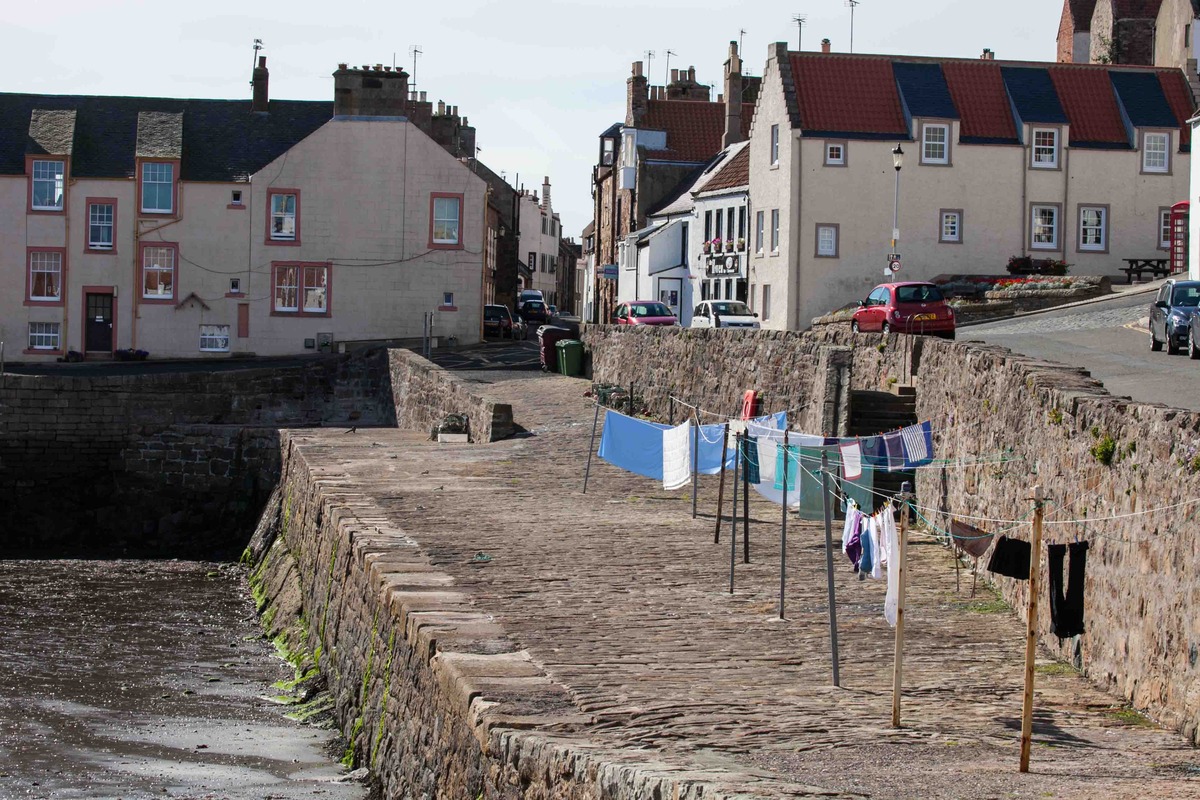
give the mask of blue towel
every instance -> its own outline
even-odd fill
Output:
[[[874,551],[872,539],[865,525],[861,531],[860,542],[862,550],[858,565],[860,579],[868,576],[872,572],[876,555]]]
[[[602,435],[598,453],[599,457],[624,470],[662,482],[663,477],[663,454],[662,431],[670,427],[633,418],[609,409],[605,414]]]

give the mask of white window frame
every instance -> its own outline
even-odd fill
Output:
[[[816,245],[815,256],[822,258],[835,258],[839,257],[838,227],[832,224],[824,223],[818,223],[816,227]]]
[[[780,150],[780,124],[774,124],[771,126],[770,145],[770,162],[771,166],[776,166],[779,164]]]
[[[939,237],[938,241],[941,243],[951,243],[958,244],[962,243],[962,231],[963,211],[955,209],[944,209],[940,211],[939,232]],[[953,233],[948,233],[947,220],[953,220]]]
[[[88,209],[88,248],[95,250],[113,250],[115,245],[115,205],[111,203],[90,203]],[[107,242],[97,241],[94,234],[96,228],[107,228],[109,237]],[[106,220],[103,212],[97,216],[96,209],[107,209]]]
[[[199,351],[204,352],[230,352],[230,324],[200,324],[199,329]]]
[[[60,211],[64,209],[65,186],[65,161],[57,160],[33,160],[31,170],[32,179],[31,206],[33,210],[42,211]],[[47,186],[55,200],[53,204],[38,204],[38,189],[39,185]]]
[[[1031,168],[1038,169],[1057,169],[1059,165],[1060,130],[1056,128],[1033,128],[1031,134]],[[1043,141],[1039,143],[1039,137],[1050,136],[1050,144]]]
[[[28,265],[29,275],[29,299],[34,302],[46,302],[57,303],[62,300],[63,285],[63,253],[55,251],[35,250],[30,252]],[[56,293],[52,295],[48,294],[40,295],[35,293],[36,282],[34,276],[39,274],[55,276],[53,283],[56,289]]]
[[[298,197],[295,193],[271,193],[271,216],[270,239],[280,241],[296,241]],[[289,212],[287,205],[289,198],[291,202],[291,208]],[[289,219],[291,224],[289,231],[288,223]]]
[[[761,256],[764,252],[765,234],[765,210],[758,210],[756,213],[756,241],[756,253]]]
[[[836,142],[825,142],[825,166],[846,166],[846,143],[841,141]],[[836,157],[833,152],[836,147],[837,153]]]
[[[1142,151],[1142,172],[1153,174],[1167,174],[1171,172],[1170,156],[1171,136],[1169,132],[1153,131],[1143,132]],[[1151,156],[1155,156],[1155,163],[1151,163]],[[1152,147],[1152,140],[1156,144]],[[1157,162],[1161,157],[1161,163]]]
[[[780,241],[780,209],[771,209],[771,226],[770,237],[771,253],[776,256],[779,253]]]
[[[1078,252],[1097,252],[1102,253],[1108,251],[1108,207],[1101,205],[1080,205],[1078,211],[1079,237]],[[1099,242],[1089,242],[1085,241],[1089,232],[1095,232],[1098,227]],[[1094,221],[1089,224],[1085,222],[1085,218],[1090,213],[1098,214],[1098,226]]]
[[[174,283],[176,253],[174,248],[154,245],[147,245],[142,248],[142,263],[141,290],[143,299],[152,300],[161,300],[174,299],[176,290]],[[165,293],[161,292],[152,293],[147,291],[147,277],[152,273],[159,275],[158,287],[163,285],[162,274],[169,277],[170,291]],[[152,258],[152,254],[169,254],[169,259],[166,264],[158,263]]]
[[[61,349],[61,322],[28,322],[28,349],[34,350],[57,351]]]
[[[1030,215],[1030,250],[1037,250],[1060,251],[1061,211],[1059,205],[1046,204],[1032,204]],[[1039,223],[1038,218],[1041,211],[1047,211],[1052,213],[1053,220],[1050,226],[1053,234],[1051,242],[1037,242]],[[1040,227],[1045,227],[1044,222]]]
[[[169,214],[174,213],[174,164],[162,162],[142,162],[141,167],[141,199],[140,204],[142,213]],[[154,195],[161,201],[162,197],[162,187],[166,186],[166,205],[148,206],[149,193],[146,188],[151,186],[155,187]]]
[[[461,198],[455,197],[434,197],[433,202],[433,219],[432,240],[434,244],[443,245],[459,245],[461,241]],[[453,214],[448,216],[447,208],[452,208]],[[439,225],[444,226],[440,232]]]
[[[1170,208],[1161,208],[1159,218],[1159,249],[1166,250],[1170,250],[1173,235],[1172,222],[1172,212]]]
[[[925,123],[922,127],[922,138],[921,163],[929,165],[950,165],[950,125],[945,123]],[[941,147],[941,155],[931,155],[930,147]],[[932,140],[930,134],[938,131],[941,135],[941,141]]]

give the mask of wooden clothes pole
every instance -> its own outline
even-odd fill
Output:
[[[697,519],[698,485],[698,442],[700,434],[698,416],[694,410],[692,421],[693,425],[692,448],[692,518]]]
[[[782,476],[783,496],[781,527],[780,566],[779,620],[785,619],[786,560],[787,526],[788,492],[788,464],[790,457],[788,450],[789,432],[785,429],[783,437],[783,463]]]
[[[736,486],[738,474],[738,462],[735,461],[733,504],[733,513],[731,519],[730,544],[730,594],[734,594],[734,576],[736,557],[736,535],[737,513],[737,497]],[[742,434],[738,434],[737,445],[740,451]]]
[[[1029,584],[1028,589],[1027,624],[1024,687],[1020,747],[1020,772],[1027,773],[1029,769],[1032,741],[1032,717],[1034,693],[1035,661],[1038,630],[1038,606],[1043,512],[1044,506],[1042,485],[1036,485],[1034,489],[1034,513],[1032,527]]]
[[[598,424],[598,420],[600,408],[600,404],[597,398],[595,405],[595,411],[593,427],[585,471],[585,478],[583,488],[583,493],[586,494],[590,472],[590,466],[593,453],[595,450],[595,441]]]
[[[721,467],[716,518],[714,533],[714,543],[719,543],[719,534],[722,521],[723,499],[725,484],[725,465],[727,457],[729,432],[729,424],[724,425],[724,439],[722,445]],[[733,487],[735,496],[734,517],[736,522],[736,487],[737,462],[735,458],[735,475]]]
[[[750,561],[749,524],[749,489],[750,483],[744,466],[743,465],[742,478],[743,536],[743,560],[747,565]],[[740,453],[745,454],[746,444],[746,439],[744,435]],[[734,489],[736,492],[736,484]]]
[[[897,612],[895,632],[892,715],[891,724],[894,728],[900,728],[900,705],[903,665],[904,625],[907,572],[907,531],[909,516],[909,497],[910,485],[907,481],[902,484],[900,496],[901,508],[901,516],[898,540],[899,553],[891,556],[898,558],[898,579]]]
[[[840,661],[839,654],[835,587],[834,582],[834,567],[831,500],[828,483],[828,451],[822,449],[821,480],[825,528],[827,583],[827,595],[829,607],[829,629],[831,652],[833,685],[840,688]]]

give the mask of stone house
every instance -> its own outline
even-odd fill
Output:
[[[680,184],[732,142],[745,139],[760,79],[743,76],[735,42],[731,43],[730,58],[726,63],[726,90],[713,102],[709,85],[697,83],[695,67],[671,71],[669,84],[662,86],[650,85],[641,62],[635,62],[627,82],[627,102],[625,122],[614,124],[600,135],[597,163],[593,171],[593,190],[597,269],[617,264],[619,247],[628,235],[646,226],[648,213],[669,196],[679,192]],[[614,279],[599,278],[593,319],[609,319],[619,290]]]
[[[530,274],[530,280],[523,288],[540,290],[548,304],[557,304],[560,242],[562,235],[560,215],[553,211],[549,176],[544,179],[540,200],[536,192],[520,191],[518,199],[520,230],[519,247]]]
[[[1162,0],[1096,0],[1090,26],[1089,59],[1090,63],[1105,63],[1151,65],[1155,63],[1155,27]]]
[[[336,70],[333,102],[269,100],[265,57],[254,71],[253,101],[0,94],[0,240],[5,257],[1,273],[9,288],[0,300],[0,332],[27,360],[50,360],[72,350],[103,358],[125,349],[145,349],[154,357],[215,357],[295,354],[365,342],[414,340],[422,335],[422,312],[434,312],[434,334],[467,343],[480,339],[486,248],[486,182],[460,160],[474,153],[474,131],[452,106],[433,105],[408,89],[406,73],[381,66]]]
[[[1057,40],[1057,61],[1068,63],[1089,63],[1091,55],[1091,23],[1097,0],[1064,0]]]
[[[1116,274],[1122,257],[1149,257],[1164,249],[1170,205],[1187,197],[1193,103],[1185,76],[1177,69],[994,61],[989,51],[979,60],[789,52],[781,42],[771,47],[752,127],[749,151],[751,212],[767,216],[767,245],[750,253],[749,298],[768,328],[806,328],[813,317],[860,299],[883,278],[893,232],[897,179],[891,152],[899,142],[905,154],[898,185],[901,279],[928,279],[942,273],[1001,273],[1012,255],[1066,260],[1078,274]]]

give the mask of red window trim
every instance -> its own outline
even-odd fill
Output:
[[[118,253],[117,237],[118,213],[118,198],[112,197],[86,197],[85,201],[84,240],[84,254],[93,254],[114,255]],[[113,245],[111,249],[96,248],[92,247],[90,241],[90,209],[93,204],[111,204],[113,208]]]
[[[434,192],[430,194],[429,209],[428,246],[429,250],[464,250],[464,229],[465,195],[460,193]],[[435,243],[433,234],[434,226],[434,210],[435,200],[441,198],[454,198],[459,200],[459,231],[458,244]]]
[[[275,246],[299,246],[301,242],[301,193],[299,189],[285,188],[268,188],[266,202],[265,244]],[[283,239],[273,239],[271,235],[272,213],[272,198],[276,195],[295,195],[296,204],[295,238],[291,240]]]
[[[271,266],[270,316],[286,317],[327,318],[332,317],[333,281],[332,262],[276,261],[272,261]],[[322,312],[316,312],[304,311],[303,306],[303,271],[305,267],[314,268],[324,268],[326,272],[326,310]],[[275,304],[276,300],[277,276],[279,267],[298,267],[298,309],[294,311],[277,310]]]
[[[84,285],[81,291],[81,312],[82,326],[80,330],[80,352],[86,353],[87,317],[87,294],[109,294],[112,298],[112,327],[113,331],[111,352],[115,353],[117,349],[118,317],[118,303],[116,287],[111,285]]]
[[[25,155],[25,171],[27,178],[27,215],[44,215],[61,216],[66,214],[69,206],[69,186],[71,171],[71,165],[70,156],[49,154],[39,155]],[[33,209],[33,161],[64,161],[64,189],[63,206],[62,210],[40,209]]]
[[[138,243],[138,267],[137,271],[138,281],[134,289],[137,294],[137,305],[175,305],[180,297],[179,274],[179,244],[174,242],[142,241]],[[168,298],[148,298],[144,296],[144,252],[147,247],[162,247],[172,249],[173,255],[172,295]]]
[[[179,190],[180,180],[180,159],[148,158],[136,158],[135,163],[135,212],[138,217],[176,219],[181,216],[179,204],[180,194]],[[142,177],[142,166],[149,163],[168,163],[173,165],[172,178],[172,211],[168,213],[143,211],[142,194],[143,182]]]
[[[27,320],[26,322],[24,335],[25,347],[22,351],[23,355],[44,356],[62,356],[66,354],[68,348],[65,343],[65,334],[63,320]],[[60,326],[60,344],[59,348],[54,350],[29,348],[28,343],[29,336],[28,325],[33,322],[57,322]]]
[[[25,266],[26,287],[23,305],[30,307],[65,307],[68,283],[68,258],[67,249],[63,247],[26,247]],[[60,254],[61,258],[60,287],[60,293],[58,300],[36,300],[32,298],[32,280],[31,257],[34,252],[54,252]]]

